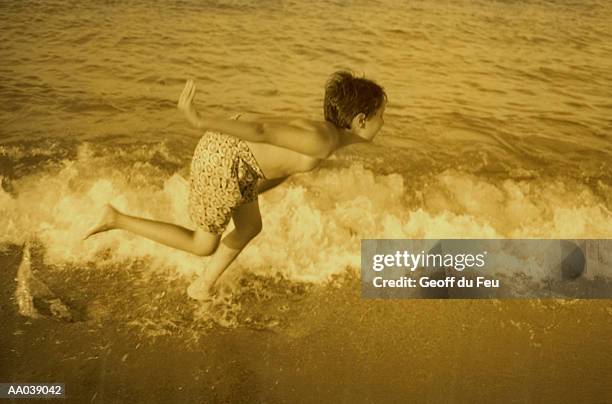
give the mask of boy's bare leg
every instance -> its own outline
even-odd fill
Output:
[[[252,239],[261,231],[262,225],[258,202],[258,200],[241,206],[234,211],[233,218],[235,229],[226,236],[221,242],[211,259],[208,266],[200,277],[190,285],[187,292],[190,297],[200,300],[210,300],[213,286],[217,280]]]
[[[114,229],[122,229],[174,248],[189,252],[198,255],[204,256],[212,254],[216,249],[219,243],[220,235],[209,233],[199,229],[194,231],[174,224],[127,215],[120,212],[110,205],[105,205],[100,221],[85,234],[85,239],[95,234]]]

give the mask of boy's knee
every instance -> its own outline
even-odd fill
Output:
[[[254,223],[253,223],[246,227],[240,230],[242,234],[245,239],[250,240],[256,237],[257,235],[261,233],[263,227],[261,221],[258,222]]]

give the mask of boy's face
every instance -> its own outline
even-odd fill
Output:
[[[364,119],[359,135],[370,142],[376,135],[380,130],[384,124],[384,119],[383,117],[386,105],[386,101],[384,101],[380,108],[371,116],[368,118]]]

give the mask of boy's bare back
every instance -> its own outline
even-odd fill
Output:
[[[310,171],[317,167],[323,159],[294,151],[294,150],[268,143],[246,141],[260,167],[267,179],[283,178],[297,173]],[[281,117],[264,117],[253,114],[241,114],[239,119],[247,121],[262,123],[279,123],[293,125],[299,125],[307,128],[310,126],[312,131],[321,130],[316,128],[317,122],[312,123],[301,119],[289,119]],[[324,128],[324,134],[335,135],[335,127]],[[331,141],[329,144],[334,145]]]

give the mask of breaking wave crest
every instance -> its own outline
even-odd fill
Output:
[[[494,180],[456,170],[447,170],[420,179],[418,187],[407,175],[379,174],[360,163],[353,163],[347,168],[330,167],[296,177],[259,198],[265,229],[240,256],[235,266],[259,275],[271,276],[277,274],[292,281],[325,282],[350,268],[359,268],[360,240],[364,238],[605,238],[612,234],[612,215],[604,195],[609,194],[609,185],[597,184],[598,189],[564,178]],[[25,176],[5,180],[0,198],[0,232],[3,243],[21,243],[34,239],[44,247],[46,264],[66,263],[121,262],[146,259],[152,269],[172,269],[179,275],[191,275],[206,265],[206,260],[155,243],[122,231],[111,231],[86,241],[80,239],[88,227],[95,222],[101,207],[109,202],[126,213],[167,221],[193,228],[187,213],[188,173],[183,163],[163,144],[152,146],[133,146],[129,150],[106,154],[87,144],[78,146],[74,155],[50,164],[46,162]],[[14,148],[11,157],[22,156],[26,151]]]

